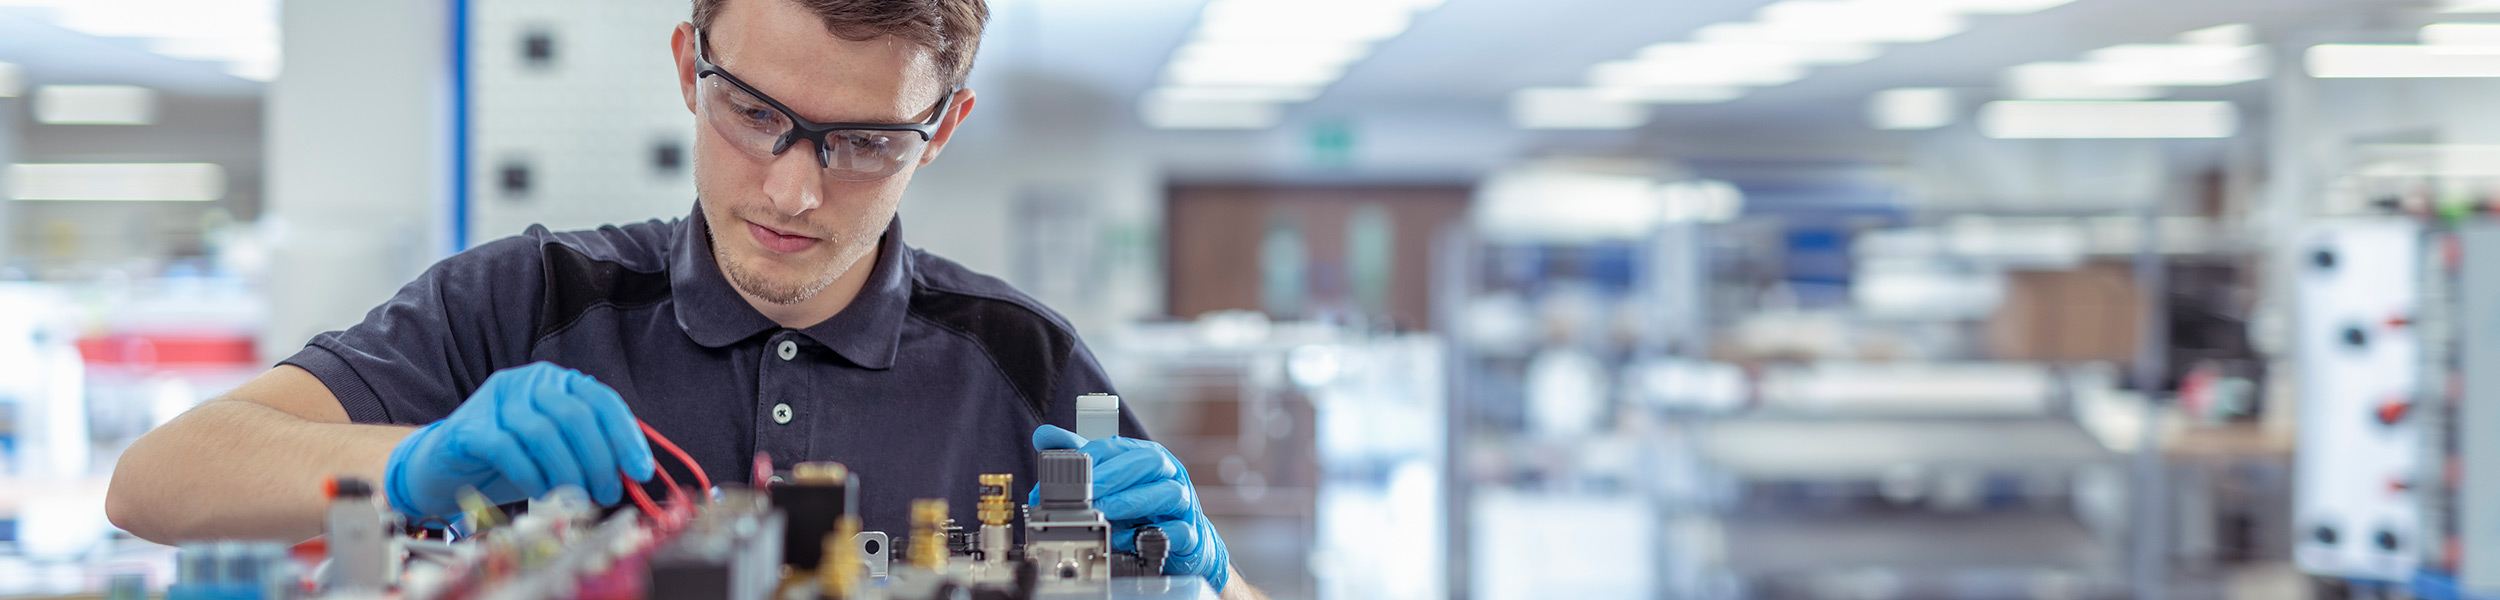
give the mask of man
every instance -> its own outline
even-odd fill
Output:
[[[1172,538],[1168,573],[1202,577],[1229,597],[1256,597],[1257,591],[1236,581],[1222,540],[1203,517],[1180,463],[1123,414],[1120,437],[1087,441],[1067,432],[1080,394],[1113,391],[1091,354],[1060,317],[1002,283],[903,244],[896,206],[915,171],[935,159],[976,103],[965,82],[988,13],[982,0],[695,0],[692,22],[679,25],[670,39],[683,99],[695,117],[696,209],[685,218],[554,234],[541,227],[446,258],[350,329],[322,334],[276,368],[144,436],[120,458],[107,509],[115,524],[150,540],[307,537],[319,532],[322,478],[344,473],[379,481],[391,507],[414,520],[451,516],[459,490],[476,489],[500,504],[574,484],[605,505],[675,461],[655,464],[637,419],[682,446],[715,480],[745,481],[759,452],[782,464],[830,460],[848,464],[863,480],[862,516],[869,529],[903,532],[910,498],[943,497],[969,523],[979,473],[1014,473],[1018,487],[1032,489],[1037,448],[1079,448],[1096,459],[1097,504],[1118,528],[1159,524]]]

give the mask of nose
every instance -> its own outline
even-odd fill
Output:
[[[764,192],[776,211],[784,216],[796,216],[822,205],[822,170],[816,162],[816,149],[811,141],[798,141],[768,162],[765,177]]]

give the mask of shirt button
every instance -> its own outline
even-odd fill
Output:
[[[797,346],[794,341],[785,340],[779,344],[777,351],[779,357],[783,360],[788,361],[794,359],[797,353]]]
[[[793,415],[791,407],[786,403],[779,403],[774,406],[772,416],[776,423],[786,425],[792,420]]]

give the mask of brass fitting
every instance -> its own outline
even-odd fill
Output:
[[[840,484],[847,483],[849,476],[844,465],[837,462],[801,462],[792,466],[792,478],[796,483],[809,484]]]
[[[845,516],[840,518],[834,531],[823,539],[823,553],[817,573],[823,597],[841,599],[850,598],[858,588],[863,563],[852,541],[861,531],[861,520],[856,516]]]
[[[984,525],[1004,526],[1011,523],[1014,504],[1010,498],[1013,476],[1005,473],[980,474],[979,481],[981,487],[976,517]]]
[[[916,499],[912,506],[912,540],[909,549],[911,563],[924,569],[940,570],[946,562],[948,554],[945,533],[945,523],[948,519],[947,503],[943,498]]]

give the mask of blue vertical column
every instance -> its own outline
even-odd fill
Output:
[[[450,132],[448,165],[449,217],[446,224],[450,252],[459,252],[469,247],[471,189],[470,116],[471,101],[470,80],[470,0],[450,0],[448,23],[449,98],[447,104],[450,113],[448,121]]]
[[[27,100],[22,96],[0,97],[0,270],[4,270],[15,258],[13,234],[17,226],[13,217],[15,203],[6,191],[11,189],[11,175],[9,167],[17,162],[18,148],[21,143],[21,115],[28,114],[21,108]],[[31,93],[32,87],[21,67],[0,62],[0,94]]]

